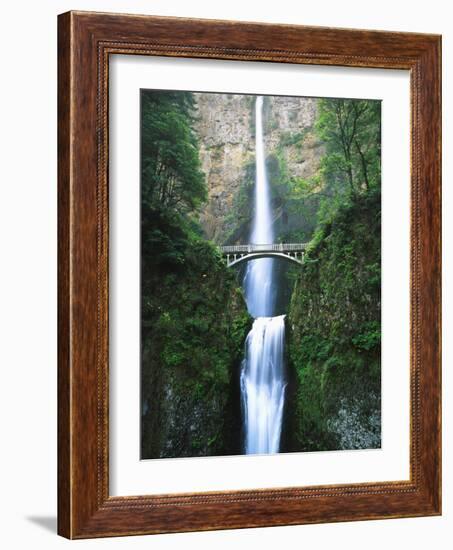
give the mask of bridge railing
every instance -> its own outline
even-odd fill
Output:
[[[307,243],[279,243],[275,244],[251,244],[239,245],[219,246],[223,254],[251,253],[258,252],[293,252],[304,251],[307,246]]]

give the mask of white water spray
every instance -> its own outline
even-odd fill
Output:
[[[279,452],[285,393],[284,358],[285,324],[284,316],[273,317],[275,307],[274,276],[274,259],[264,258],[249,261],[244,282],[246,299],[249,312],[255,319],[246,341],[246,353],[241,372],[241,392],[244,415],[245,445],[245,454],[262,454]],[[266,171],[263,132],[263,97],[257,96],[255,105],[256,135],[256,169],[255,192],[255,211],[251,239],[251,244],[272,244],[274,240],[270,195]]]

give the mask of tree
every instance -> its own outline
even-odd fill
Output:
[[[336,194],[345,192],[350,195],[356,195],[367,191],[380,184],[380,102],[369,100],[343,99],[320,99],[319,104],[319,116],[316,127],[319,136],[326,144],[326,155],[322,162],[322,172],[326,185],[333,190]]]
[[[195,105],[193,96],[190,92],[147,91],[142,92],[141,98],[142,116],[141,152],[142,190],[142,208],[148,207],[152,210],[166,210],[184,213],[196,209],[207,197],[205,182],[199,159],[197,138],[193,130]]]

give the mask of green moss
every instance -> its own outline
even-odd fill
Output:
[[[158,255],[143,254],[142,277],[143,281],[142,380],[142,394],[145,406],[142,418],[142,457],[155,457],[207,455],[234,452],[231,433],[234,429],[231,396],[242,354],[245,338],[251,324],[242,293],[232,271],[227,268],[216,247],[194,235],[186,234],[184,242],[174,238],[165,241],[167,248]],[[170,220],[155,213],[154,222],[170,236],[181,230]]]
[[[300,271],[292,295],[288,318],[290,327],[289,344],[289,365],[295,371],[296,387],[294,395],[293,450],[319,450],[345,448],[335,420],[345,405],[354,408],[356,424],[353,428],[361,437],[362,446],[380,446],[380,427],[367,425],[369,417],[379,417],[380,404],[380,194],[376,191],[353,199],[348,204],[343,204],[330,222],[322,224],[315,234],[307,253],[306,262]]]
[[[141,454],[143,458],[188,456],[232,453],[239,450],[240,443],[236,424],[241,421],[237,409],[238,370],[246,334],[251,323],[242,294],[233,273],[227,268],[217,248],[204,240],[198,218],[200,205],[207,199],[206,179],[201,169],[198,139],[193,127],[196,115],[196,105],[193,95],[187,92],[143,91],[141,135],[142,154],[141,205],[141,360],[142,443]],[[221,156],[221,148],[212,148],[212,156]]]
[[[280,141],[280,146],[284,147],[285,146],[289,146],[298,144],[299,146],[303,142],[307,134],[307,130],[296,133],[286,132],[282,133],[282,135]]]

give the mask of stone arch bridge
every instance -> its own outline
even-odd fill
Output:
[[[220,249],[223,256],[226,260],[228,267],[232,267],[241,263],[256,259],[269,257],[272,258],[278,258],[290,261],[300,265],[303,265],[305,250],[308,243],[279,243],[277,244],[249,244],[241,245],[221,246]]]

